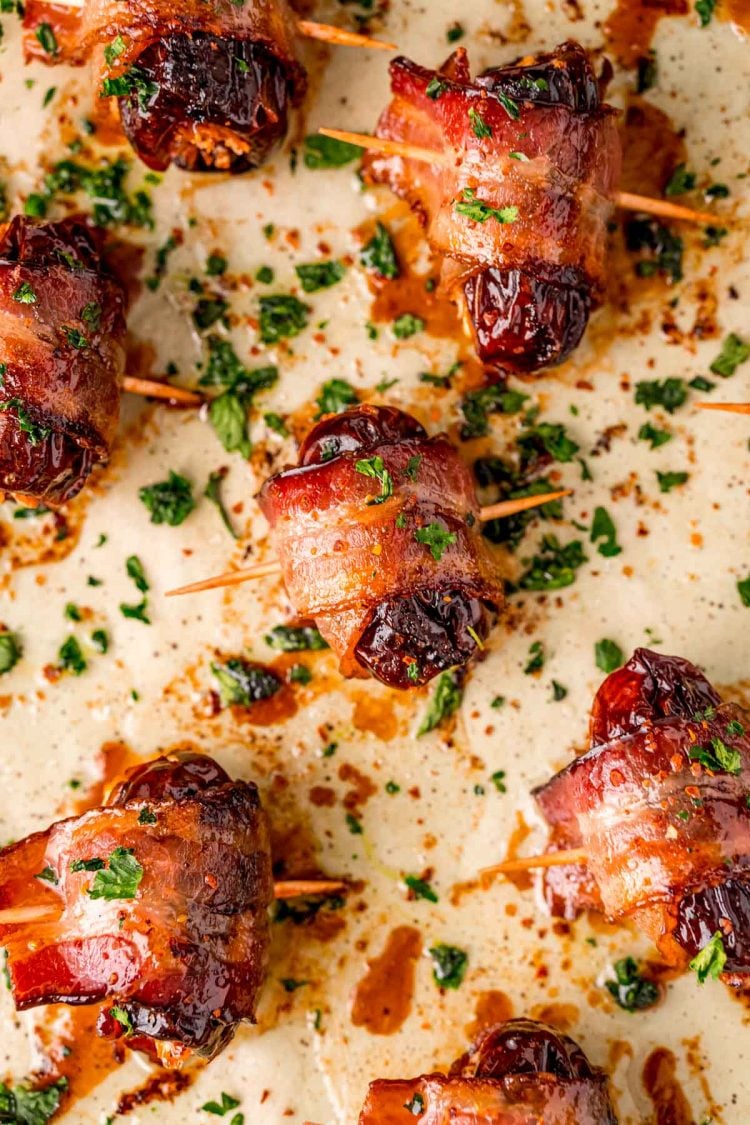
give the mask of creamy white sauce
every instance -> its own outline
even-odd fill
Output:
[[[251,497],[260,483],[236,455],[225,454],[204,417],[155,410],[140,441],[118,452],[101,492],[90,499],[80,544],[65,560],[47,567],[19,569],[1,590],[0,618],[23,638],[24,661],[0,685],[13,699],[0,722],[0,836],[4,841],[40,829],[70,808],[69,779],[93,780],[96,754],[104,741],[122,739],[146,759],[185,737],[198,742],[236,775],[255,777],[268,796],[274,775],[282,772],[325,871],[367,881],[346,912],[346,929],[327,945],[313,941],[302,927],[278,933],[258,1029],[241,1029],[233,1045],[173,1104],[156,1103],[128,1116],[127,1121],[210,1121],[198,1108],[223,1090],[240,1099],[246,1123],[355,1122],[369,1080],[442,1068],[464,1049],[478,993],[495,988],[509,995],[519,1016],[551,1003],[578,1007],[572,1031],[595,1063],[606,1065],[610,1043],[625,1040],[632,1052],[614,1076],[622,1122],[643,1121],[651,1109],[639,1080],[644,1060],[656,1044],[672,1049],[698,1122],[710,1107],[687,1058],[686,1040],[696,1037],[719,1120],[730,1125],[750,1118],[750,1080],[743,1062],[744,1009],[716,982],[700,988],[691,974],[669,983],[664,1005],[636,1016],[615,1009],[595,982],[614,958],[647,948],[624,927],[605,933],[577,923],[571,938],[556,937],[533,894],[502,883],[450,905],[450,888],[504,855],[518,810],[535,825],[529,789],[567,761],[585,739],[587,709],[602,676],[594,664],[594,642],[608,636],[626,651],[659,638],[659,648],[692,658],[719,684],[748,677],[750,611],[742,607],[734,584],[748,573],[748,420],[683,408],[670,421],[676,439],[653,453],[635,434],[648,417],[620,381],[706,374],[721,339],[674,347],[659,337],[657,315],[653,333],[617,336],[602,356],[588,339],[565,369],[525,388],[543,400],[545,420],[564,422],[587,456],[604,428],[625,421],[628,434],[590,464],[596,480],[582,483],[577,465],[562,466],[563,482],[576,490],[565,516],[587,524],[597,503],[614,517],[623,553],[605,560],[591,547],[576,584],[541,607],[529,596],[515,632],[498,627],[469,681],[455,737],[413,737],[426,697],[395,695],[374,683],[343,684],[326,655],[315,661],[315,674],[329,674],[332,688],[282,727],[237,726],[229,714],[200,722],[214,651],[270,659],[262,634],[290,614],[282,589],[272,582],[168,602],[162,595],[173,586],[224,570],[240,555],[205,500],[180,529],[152,526],[137,490],[175,470],[193,479],[198,496],[211,470],[228,463],[227,496],[245,507],[235,518],[256,558],[266,558],[265,525]],[[290,173],[285,155],[255,175],[215,182],[170,171],[155,191],[156,230],[145,239],[148,262],[174,226],[186,235],[158,292],[143,294],[131,315],[131,332],[156,350],[155,373],[173,360],[190,383],[202,349],[191,325],[185,283],[213,249],[227,254],[232,274],[252,276],[261,264],[276,270],[275,285],[241,289],[230,297],[235,314],[254,313],[259,292],[289,291],[295,264],[315,260],[322,239],[336,256],[357,253],[352,231],[387,197],[363,194],[352,171]],[[370,299],[363,274],[354,266],[340,285],[311,297],[313,326],[328,320],[323,344],[313,341],[313,327],[292,342],[293,355],[249,351],[258,338],[249,324],[233,330],[236,350],[249,365],[279,361],[281,383],[260,400],[261,410],[290,412],[313,397],[324,380],[340,376],[362,389],[398,377],[385,399],[409,407],[419,370],[444,371],[454,359],[454,345],[420,336],[399,345],[386,327],[374,343],[366,335]],[[661,81],[648,97],[686,129],[691,166],[728,182],[739,214],[747,215],[747,170],[748,46],[724,23],[701,30],[688,19],[662,21],[656,36]],[[490,39],[521,5],[394,0],[385,32],[407,54],[434,65],[446,55],[445,29],[460,17],[475,67],[508,60],[524,49],[549,47],[569,35],[597,47],[609,3],[588,3],[584,21],[571,23],[562,6],[527,0],[523,11],[531,29],[523,47]],[[3,19],[0,145],[12,191],[23,194],[39,184],[41,166],[64,155],[54,120],[62,105],[74,120],[88,112],[84,77],[62,69],[22,68],[15,19]],[[350,1022],[352,991],[397,924],[416,925],[427,947],[441,940],[467,949],[471,966],[461,989],[441,995],[432,980],[429,958],[420,960],[412,1015],[392,1038],[375,1037]],[[386,55],[336,50],[308,107],[307,132],[322,124],[371,130],[387,95]],[[737,229],[718,251],[689,251],[677,318],[689,326],[695,313],[690,282],[715,274],[721,332],[748,333],[744,234]],[[342,805],[316,809],[307,795],[314,784],[346,790],[336,771],[348,761],[379,785],[363,814],[364,837],[349,834]],[[0,1073],[22,1080],[38,1061],[29,1017],[18,1018],[4,989],[0,995]],[[92,653],[86,674],[49,685],[41,675],[69,631],[83,639],[98,625],[112,634],[108,656]],[[84,1123],[104,1120],[120,1094],[144,1081],[143,1065],[133,1058],[61,1119]],[[352,703],[365,694],[398,716],[401,733],[387,744],[353,727]],[[122,618],[116,606],[139,598],[123,567],[132,552],[141,556],[150,582],[151,627]],[[440,901],[409,903],[394,873],[418,873],[429,865]],[[539,680],[523,674],[531,642],[542,639],[548,659]],[[689,470],[688,486],[660,496],[656,470]],[[747,366],[713,394],[714,398],[748,398]],[[299,248],[264,241],[261,227],[299,231]],[[62,614],[68,600],[93,609],[92,621],[71,627]],[[642,487],[644,503],[610,494],[633,473]],[[455,419],[454,397],[418,397]],[[280,975],[313,982],[287,997]],[[488,778],[496,769],[506,772],[507,794],[497,793]],[[553,677],[570,689],[564,702],[550,703]],[[39,111],[44,90],[54,83],[59,91],[48,112]],[[594,317],[594,331],[619,313],[605,308]],[[333,758],[320,757],[326,740],[339,744]],[[496,449],[502,451],[504,422],[495,421]],[[582,535],[569,525],[559,530],[563,541]],[[402,787],[393,797],[382,788],[390,778]],[[578,376],[592,381],[593,391],[575,389]],[[320,1032],[309,1021],[313,1010],[322,1009]],[[501,711],[489,706],[498,694],[509,700]],[[259,416],[254,436],[268,437]],[[542,845],[539,829],[525,847]]]

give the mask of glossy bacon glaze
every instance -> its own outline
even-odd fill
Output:
[[[460,48],[437,73],[400,58],[391,63],[392,102],[380,119],[377,135],[448,153],[456,160],[449,168],[370,152],[364,160],[369,181],[386,184],[410,203],[425,223],[430,244],[442,257],[444,286],[464,299],[482,361],[513,371],[528,372],[564,360],[579,343],[604,287],[607,226],[621,169],[621,152],[614,111],[602,103],[602,88],[582,47],[569,41],[550,54],[523,59],[519,64],[489,70],[472,81],[466,52]],[[502,223],[492,216],[482,223],[457,212],[455,203],[465,201],[467,191],[494,209],[517,208],[517,221]]]
[[[736,705],[724,703],[703,674],[686,660],[638,649],[628,663],[605,680],[595,699],[590,728],[592,748],[534,794],[552,830],[551,848],[585,847],[588,857],[587,870],[559,867],[545,877],[547,898],[554,912],[572,916],[586,906],[602,910],[612,919],[630,918],[653,939],[668,962],[681,967],[705,946],[714,933],[721,932],[727,959],[723,979],[739,988],[747,985],[750,966],[750,817],[746,800],[750,787],[750,714]],[[715,753],[714,739],[739,756],[736,770],[708,769],[694,757],[701,746]]]
[[[99,1031],[155,1055],[166,1066],[181,1066],[192,1054],[211,1059],[230,1041],[240,1020],[253,1020],[266,969],[270,937],[268,911],[273,896],[269,828],[255,785],[231,779],[211,758],[184,752],[135,768],[115,790],[108,805],[60,822],[0,851],[0,908],[49,907],[53,913],[49,920],[0,925],[0,943],[7,949],[10,984],[18,1009],[54,1002],[85,1004],[110,1000],[99,1021]],[[75,861],[108,860],[115,848],[131,848],[144,873],[134,898],[99,899],[87,894],[97,874],[89,870],[73,871]],[[112,1013],[113,1006],[126,1014],[133,1030],[127,1033]]]
[[[260,506],[269,521],[289,596],[298,614],[315,619],[318,628],[339,657],[345,675],[371,673],[387,684],[403,688],[426,682],[442,670],[467,661],[490,628],[493,614],[503,604],[502,582],[482,535],[476,496],[470,474],[446,436],[431,438],[412,417],[392,408],[362,406],[321,421],[301,447],[299,467],[283,471],[266,482],[260,494]],[[382,489],[378,481],[357,471],[357,462],[379,457],[392,482],[394,494],[381,503],[374,503]],[[415,538],[416,531],[432,524],[455,538],[436,561],[429,547]]]
[[[96,238],[84,224],[75,220],[38,225],[20,215],[0,230],[0,362],[3,366],[0,387],[0,489],[27,503],[57,506],[76,495],[95,464],[107,460],[118,421],[121,377],[124,371],[125,295],[120,283],[104,268]]]
[[[358,1125],[405,1125],[416,1119],[423,1125],[615,1125],[616,1121],[609,1097],[606,1075],[590,1065],[576,1042],[547,1026],[530,1020],[515,1020],[486,1029],[468,1052],[454,1064],[448,1077],[436,1073],[412,1080],[396,1081],[380,1080],[372,1083]]]
[[[105,80],[129,77],[133,89],[117,99],[123,131],[143,162],[161,171],[172,162],[187,170],[241,172],[262,164],[276,144],[286,135],[289,109],[303,98],[306,85],[306,73],[296,57],[296,20],[286,0],[247,0],[239,5],[232,0],[184,0],[180,3],[168,0],[87,0],[78,19],[71,19],[70,10],[31,0],[25,15],[27,55],[49,62],[66,61],[81,64],[92,59],[96,91],[101,94]],[[43,51],[34,34],[41,21],[52,25],[60,49],[53,56]]]

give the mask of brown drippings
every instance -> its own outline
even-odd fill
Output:
[[[343,806],[350,811],[360,810],[367,802],[373,796],[378,792],[378,788],[368,777],[355,767],[348,763],[343,763],[338,771],[339,780],[352,785],[351,789],[346,792],[343,799]]]
[[[515,826],[510,836],[503,861],[518,858],[523,844],[531,833],[531,829],[526,823],[522,813],[517,810],[515,816]],[[529,890],[533,884],[533,872],[529,871],[508,873],[503,877],[511,882],[520,890]]]
[[[77,547],[83,527],[89,498],[85,493],[53,513],[45,513],[20,520],[13,519],[0,525],[0,558],[6,572],[2,576],[2,586],[9,585],[15,572],[22,567],[46,565],[59,562],[68,557]],[[92,478],[97,479],[100,472],[95,469]]]
[[[604,25],[604,32],[609,50],[621,65],[628,67],[634,67],[639,58],[647,54],[659,22],[663,17],[685,15],[689,11],[687,0],[618,0],[616,6],[607,18]]]
[[[674,169],[678,164],[687,162],[687,149],[683,134],[677,131],[669,116],[646,99],[634,95],[630,98],[622,124],[623,164],[621,184],[622,190],[649,196],[661,196]]]
[[[123,1116],[129,1114],[136,1109],[147,1105],[155,1101],[172,1101],[189,1087],[200,1071],[196,1069],[189,1072],[181,1071],[160,1071],[135,1090],[122,1095],[117,1104],[117,1116]]]
[[[352,721],[355,728],[360,731],[373,734],[386,743],[396,737],[399,731],[399,722],[396,708],[389,703],[385,703],[382,699],[369,694],[352,692],[354,708]]]
[[[531,1009],[531,1018],[547,1024],[563,1032],[567,1033],[574,1029],[580,1018],[580,1013],[577,1005],[561,1003],[550,1003],[542,1005],[538,1005]]]
[[[750,0],[723,0],[718,12],[719,17],[734,24],[745,32],[750,33]]]
[[[368,970],[357,985],[351,1011],[351,1021],[356,1026],[361,1026],[374,1035],[390,1035],[398,1031],[410,1014],[414,992],[416,963],[422,951],[422,939],[419,930],[408,926],[400,926],[391,933],[381,955],[368,961]]]
[[[45,1053],[53,1066],[56,1078],[65,1077],[68,1081],[68,1090],[66,1096],[66,1110],[74,1102],[85,1097],[121,1065],[126,1053],[122,1045],[99,1037],[95,1029],[101,1006],[80,1006],[50,1005],[44,1009],[43,1022],[37,1032]]]
[[[466,1036],[471,1040],[475,1039],[481,1031],[496,1024],[505,1022],[513,1017],[514,1011],[512,1000],[506,994],[498,990],[490,990],[480,993],[477,997],[474,1011],[475,1019],[465,1026]]]
[[[677,1078],[675,1054],[665,1048],[656,1048],[647,1058],[644,1064],[642,1078],[644,1087],[653,1104],[655,1112],[655,1125],[693,1125],[695,1119],[687,1099]]]
[[[79,815],[103,804],[109,791],[128,769],[142,763],[144,759],[137,754],[126,744],[122,742],[113,741],[104,743],[97,753],[95,761],[99,776],[97,780],[82,794],[78,796],[74,803],[75,812]]]

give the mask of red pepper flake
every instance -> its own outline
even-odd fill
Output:
[[[696,799],[700,797],[700,790],[697,786],[691,785],[686,787],[685,791],[688,796]]]
[[[670,759],[670,764],[673,770],[673,771],[677,772],[681,770],[683,765],[683,756],[679,753],[675,753]]]

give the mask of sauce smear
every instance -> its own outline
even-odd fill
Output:
[[[606,19],[604,30],[609,50],[624,67],[634,67],[639,58],[647,54],[659,22],[664,16],[679,16],[688,14],[688,0],[618,0],[616,7]]]
[[[421,933],[413,927],[400,926],[391,933],[382,954],[368,962],[368,970],[357,986],[350,1016],[354,1025],[363,1027],[373,1035],[390,1035],[398,1031],[410,1014],[414,992],[416,964],[422,949]]]
[[[692,1125],[695,1119],[687,1099],[677,1078],[676,1069],[676,1060],[674,1054],[666,1048],[656,1048],[646,1059],[643,1070],[643,1081],[644,1087],[654,1106],[655,1114],[655,1125]]]

